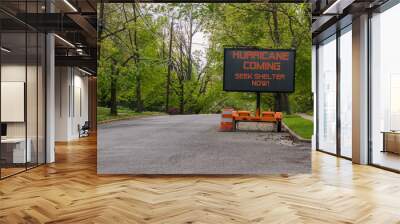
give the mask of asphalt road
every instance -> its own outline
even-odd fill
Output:
[[[218,132],[220,115],[180,115],[168,116],[162,116],[148,117],[131,120],[119,121],[99,126],[98,135],[98,174],[105,174],[283,174],[306,173],[310,172],[311,164],[310,145],[306,143],[295,143],[287,133],[244,131],[252,129],[260,129],[260,126],[243,124],[240,132]],[[263,126],[264,129],[273,129],[268,126]]]

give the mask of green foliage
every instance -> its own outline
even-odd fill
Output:
[[[169,31],[172,18],[175,24],[173,33],[171,86],[170,95],[170,108],[178,108],[183,103],[185,113],[218,113],[223,107],[234,107],[238,109],[255,110],[255,93],[245,93],[223,92],[222,87],[223,61],[223,48],[227,46],[255,46],[265,48],[296,48],[296,91],[289,95],[290,106],[294,112],[303,112],[312,111],[311,74],[311,40],[310,23],[311,19],[309,4],[269,4],[265,3],[243,4],[212,3],[204,4],[127,4],[105,4],[104,32],[100,38],[101,46],[98,74],[98,104],[103,107],[110,107],[112,99],[111,94],[112,90],[111,83],[116,80],[116,97],[117,105],[133,110],[137,110],[138,100],[138,90],[145,111],[165,111],[168,61]],[[209,39],[208,48],[205,55],[201,56],[199,52],[194,50],[189,53],[190,39],[187,32],[191,20],[194,32],[203,32]],[[273,108],[274,98],[272,94],[264,93],[262,97],[262,105],[265,110]],[[278,21],[275,34],[272,12],[276,12]],[[133,39],[135,32],[137,37]]]
[[[311,139],[313,132],[313,122],[309,120],[303,118],[297,115],[288,115],[284,116],[283,122],[293,131],[301,137],[305,139]]]

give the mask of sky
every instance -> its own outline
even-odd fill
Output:
[[[200,65],[201,69],[206,63],[206,52],[209,45],[209,40],[208,36],[205,32],[199,31],[193,37],[192,43],[193,41],[192,48],[192,54],[197,51],[201,52],[200,62],[201,64]],[[155,19],[160,16],[164,16],[164,14],[155,14],[153,13],[152,15]],[[155,3],[148,3],[145,5],[156,6],[159,4]],[[179,21],[175,21],[175,24],[183,22],[186,22],[183,20]]]
[[[193,45],[192,47],[193,51],[200,51],[202,56],[201,59],[202,66],[204,66],[206,62],[206,52],[209,45],[209,40],[207,35],[203,32],[199,32],[195,34],[193,38]]]

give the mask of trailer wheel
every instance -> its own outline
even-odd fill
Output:
[[[281,132],[282,126],[282,121],[278,121],[277,124],[277,132]]]

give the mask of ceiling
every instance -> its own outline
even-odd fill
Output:
[[[312,33],[314,41],[318,42],[318,39],[323,38],[325,32],[329,36],[328,34],[336,31],[335,27],[340,27],[341,25],[351,23],[352,18],[356,17],[361,14],[370,11],[372,11],[389,0],[311,0],[312,4],[312,12],[313,18],[312,29]]]
[[[78,66],[91,72],[96,74],[97,62],[97,33],[96,29],[97,23],[96,0],[47,0],[47,5],[45,0],[0,0],[0,24],[4,38],[8,39],[7,44],[3,41],[3,45],[9,48],[14,48],[12,52],[7,55],[10,59],[12,55],[27,54],[24,50],[25,45],[25,31],[38,33],[49,32],[57,34],[55,41],[56,65],[69,65]],[[29,56],[31,52],[35,51],[36,47],[28,44],[27,51]]]
[[[214,2],[215,3],[266,3],[264,2],[273,3],[299,3],[308,2],[308,0],[137,0],[137,2],[148,3],[210,3]],[[134,0],[98,0],[98,2],[111,3],[132,3],[136,1]]]

